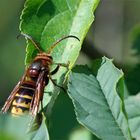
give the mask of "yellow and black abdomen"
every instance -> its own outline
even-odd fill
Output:
[[[29,112],[30,107],[32,99],[33,99],[33,97],[35,90],[32,86],[33,85],[23,84],[19,89],[16,94],[14,99],[12,103],[11,109],[11,113],[14,115],[22,115]]]

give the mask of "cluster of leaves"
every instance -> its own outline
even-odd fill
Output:
[[[124,96],[125,92],[124,77],[123,72],[115,67],[112,62],[113,61],[104,57],[97,71],[90,69],[86,66],[78,66],[73,69],[70,76],[69,87],[69,94],[73,101],[74,106],[78,121],[87,128],[100,139],[105,140],[113,139],[118,140],[131,140],[133,135],[134,138],[138,138],[140,133],[140,129],[138,125],[139,123],[139,117],[137,118],[139,112],[138,97],[140,96],[134,97],[130,97],[124,100]],[[125,105],[124,103],[125,100]]]
[[[139,125],[140,121],[140,112],[139,114],[140,107],[139,103],[140,95],[129,97],[126,99],[124,99],[125,92],[124,75],[122,71],[115,67],[110,59],[104,57],[93,64],[94,68],[88,68],[88,66],[75,66],[71,71],[66,74],[66,69],[62,67],[54,78],[56,79],[58,84],[62,84],[68,75],[68,94],[72,101],[74,106],[77,119],[79,123],[89,130],[94,136],[93,140],[132,140],[133,138],[140,139],[140,129]],[[75,62],[79,54],[80,49],[84,38],[88,30],[94,19],[93,13],[95,10],[100,0],[91,0],[87,1],[81,0],[69,0],[71,1],[63,0],[63,4],[61,0],[26,0],[25,6],[22,14],[21,19],[20,30],[24,33],[30,35],[36,41],[40,44],[42,50],[46,52],[53,43],[58,39],[66,35],[73,35],[77,36],[80,40],[80,42],[74,39],[68,39],[59,44],[58,47],[54,48],[51,54],[55,62],[60,63],[66,63],[70,62],[70,70]],[[58,94],[58,90],[54,90],[54,86],[50,83],[45,89],[44,97],[43,102],[44,108],[49,105],[49,109],[47,111],[47,115],[43,115],[42,123],[37,129],[26,137],[24,132],[28,123],[23,122],[23,118],[17,122],[19,118],[15,120],[7,118],[6,116],[2,116],[0,121],[1,126],[5,126],[6,128],[0,127],[0,139],[7,139],[12,136],[14,140],[17,139],[49,140],[49,136],[46,121],[46,117],[51,109],[56,98]],[[33,60],[37,53],[36,49],[31,42],[27,40],[27,45],[26,66]],[[10,129],[9,125],[13,126],[18,124],[19,132],[16,131],[17,127]],[[89,140],[91,139],[89,133],[85,132],[85,134]],[[8,137],[6,137],[5,132],[8,131]],[[70,139],[72,140],[75,138],[71,137]],[[81,140],[81,137],[78,138]]]

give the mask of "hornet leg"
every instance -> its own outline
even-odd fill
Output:
[[[53,84],[61,89],[66,93],[66,89],[65,91],[64,87],[57,85],[57,83],[53,80],[51,76],[49,74],[49,79],[51,80]]]
[[[70,65],[69,61],[68,64],[60,63],[53,63],[58,66],[51,72],[51,75],[55,75],[53,74],[57,73],[57,71],[58,71],[60,67],[67,67],[65,68],[69,69],[69,63]]]

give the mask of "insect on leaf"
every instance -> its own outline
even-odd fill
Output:
[[[64,36],[71,35],[77,36],[80,40],[80,43],[77,39],[71,38],[67,39],[61,43],[52,51],[52,55],[54,59],[55,62],[67,63],[69,61],[73,64],[78,56],[81,45],[84,38],[88,30],[94,19],[94,17],[93,13],[98,4],[99,0],[91,0],[87,1],[79,0],[69,0],[71,1],[63,0],[64,1],[58,0],[26,0],[25,6],[21,17],[21,21],[20,28],[21,32],[25,33],[31,36],[36,41],[40,44],[42,49],[46,52],[54,42]],[[34,57],[36,53],[36,49],[28,42],[26,63],[30,63],[31,61]]]
[[[21,17],[20,29],[23,33],[27,34],[33,38],[34,40],[40,44],[41,48],[44,52],[47,52],[54,42],[63,37],[69,35],[73,35],[79,38],[80,42],[76,39],[74,38],[70,38],[65,40],[59,44],[52,50],[51,54],[55,63],[63,63],[68,64],[66,63],[70,62],[70,67],[74,64],[79,54],[80,49],[87,32],[94,19],[94,15],[93,13],[95,10],[99,2],[99,0],[87,0],[89,1],[81,0],[30,0],[26,0],[24,8]],[[29,64],[34,58],[38,52],[37,51],[31,42],[27,41],[27,45],[26,64]],[[62,75],[64,75],[66,71],[66,68],[61,68],[57,74],[56,75],[57,78],[55,78],[60,85],[63,80]]]

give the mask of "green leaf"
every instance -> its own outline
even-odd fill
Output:
[[[0,114],[0,139],[3,140],[29,140],[28,138],[28,134],[26,133],[29,126],[30,121],[31,117],[29,120],[29,116],[23,117],[14,117],[10,115],[8,115]]]
[[[127,97],[129,98],[125,100],[125,105],[128,116],[129,124],[132,134],[133,137],[139,139],[140,139],[140,92],[138,95],[134,96]]]
[[[4,114],[0,115],[0,139],[3,140],[49,140],[49,137],[46,123],[46,119],[44,115],[43,114],[43,119],[41,125],[40,125],[38,130],[35,131],[31,130],[33,124],[38,125],[34,123],[31,124],[31,123],[33,120],[34,119],[30,116],[14,117],[10,115],[2,115]]]
[[[43,118],[42,123],[40,127],[36,132],[33,138],[31,139],[34,140],[49,140],[49,136],[47,127],[46,123],[46,119],[44,115],[43,114]]]
[[[52,54],[54,61],[65,63],[71,62],[71,65],[73,65],[79,54],[80,49],[84,38],[85,37],[88,30],[94,19],[93,13],[95,10],[99,2],[99,0],[91,0],[87,1],[83,0],[56,0],[26,0],[25,6],[22,14],[21,19],[20,30],[34,38],[39,44],[40,42],[41,48],[45,51],[47,51],[52,44],[57,40],[67,35],[74,35],[78,37],[81,41],[79,42],[75,39],[68,39],[59,44],[53,51]],[[33,59],[37,52],[36,51],[32,44],[28,42],[27,53],[27,58],[25,62],[30,63],[32,59]]]
[[[74,104],[75,109],[78,121],[83,125],[88,128],[91,132],[101,139],[106,140],[131,140],[131,136],[125,111],[124,107],[123,96],[123,89],[124,85],[123,80],[123,72],[117,69],[112,63],[112,61],[104,57],[102,61],[101,66],[98,70],[97,75],[95,76],[92,71],[85,66],[78,66],[73,69],[70,75],[69,85],[68,88],[69,92],[69,96],[71,97]]]

